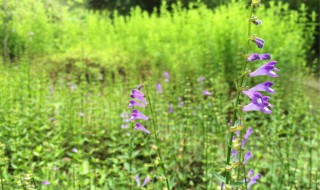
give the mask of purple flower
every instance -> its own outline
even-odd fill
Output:
[[[147,100],[146,102],[145,97],[143,93],[138,90],[134,89],[133,88],[132,93],[130,96],[131,98],[135,98],[139,100],[145,104],[147,104]]]
[[[275,77],[279,76],[273,71],[281,71],[275,67],[275,63],[276,65],[277,63],[276,61],[272,61],[270,62],[265,64],[260,67],[255,71],[249,74],[251,75],[248,76],[253,77],[263,75],[267,75],[271,77]]]
[[[249,179],[249,181],[248,185],[247,185],[250,190],[250,187],[258,182],[256,181],[259,180],[261,178],[261,174],[257,174],[256,176],[250,177],[254,174],[254,170],[250,170],[247,175]]]
[[[271,114],[273,112],[268,108],[271,107],[273,106],[267,101],[271,98],[267,96],[262,96],[262,94],[258,92],[250,91],[242,91],[244,94],[251,98],[251,103],[247,105],[242,108],[242,111],[246,112],[251,111],[261,111],[267,114]]]
[[[259,59],[262,60],[270,60],[271,59],[271,55],[268,53],[264,53],[266,54],[259,54]]]
[[[271,58],[270,54],[269,53],[261,54],[254,53],[250,55],[249,56],[247,59],[247,61],[251,61],[252,63],[252,61],[263,60],[270,60]]]
[[[262,20],[258,19],[254,19],[253,21],[252,19],[252,23],[256,25],[261,25],[262,24]]]
[[[139,90],[141,90],[143,87],[142,83],[141,85],[140,83],[137,88]]]
[[[152,180],[148,177],[146,177],[142,185],[142,186],[141,185],[140,179],[138,175],[135,177],[135,179],[138,187],[140,187],[141,186],[142,187],[144,187],[147,183],[151,181]]]
[[[245,139],[243,141],[242,139],[242,143],[241,147],[243,148],[246,142],[248,141],[249,137],[252,133],[252,127],[249,127],[246,132],[246,133],[243,138]]]
[[[49,185],[51,183],[48,181],[42,181],[42,185]]]
[[[249,127],[247,130],[245,136],[244,134],[244,139],[248,139],[249,137],[252,133],[252,127]]]
[[[148,134],[150,134],[150,131],[148,130],[142,125],[138,122],[135,124],[134,130],[139,130],[144,132]]]
[[[263,83],[262,83],[255,86],[248,90],[249,91],[265,91],[272,94],[276,92],[270,87],[275,83],[268,81]]]
[[[236,156],[238,153],[235,149],[231,151],[231,155]]]
[[[141,107],[145,108],[145,105],[133,100],[130,100],[130,102],[128,106],[128,108],[135,107]]]
[[[157,91],[158,93],[162,93],[163,91],[162,92],[162,87],[160,83],[159,82],[156,86]]]
[[[253,61],[260,60],[259,54],[255,53],[251,54],[247,59],[247,61]]]
[[[208,96],[212,94],[208,91],[206,90],[203,90],[203,94],[204,96]]]
[[[244,159],[243,164],[246,164],[248,160],[252,158],[253,156],[250,151],[248,152],[244,155]]]
[[[264,40],[260,38],[256,37],[255,36],[253,40],[258,47],[258,48],[262,48],[264,45]]]
[[[138,119],[146,120],[150,119],[139,111],[135,109],[132,111],[132,112],[130,120],[133,120],[131,121]]]
[[[169,82],[169,77],[170,79],[169,73],[167,71],[163,73],[163,75],[165,79],[164,81],[167,82]]]

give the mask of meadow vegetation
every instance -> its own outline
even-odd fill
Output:
[[[234,82],[242,68],[246,29],[247,5],[241,1],[236,1],[211,9],[200,3],[190,4],[188,10],[178,3],[169,12],[164,2],[159,11],[150,14],[137,7],[132,9],[127,17],[105,11],[98,12],[77,8],[51,1],[22,0],[8,2],[0,15],[3,62],[0,69],[0,190],[17,189],[138,189],[132,179],[138,174],[142,177],[149,176],[153,179],[144,189],[161,189],[165,187],[156,152],[152,147],[155,143],[148,135],[130,129],[132,124],[124,117],[131,112],[128,107],[131,90],[141,83],[147,84],[158,121],[158,134],[171,185],[176,189],[215,189],[221,183],[212,174],[219,170],[226,157],[227,142],[226,135],[236,89]],[[247,164],[260,171],[262,177],[255,189],[320,189],[319,156],[320,106],[311,102],[306,90],[305,81],[311,75],[314,67],[306,66],[306,54],[311,50],[316,24],[316,13],[307,16],[307,8],[303,4],[298,11],[289,9],[289,5],[270,0],[267,7],[258,8],[257,13],[263,20],[263,25],[251,29],[268,42],[263,52],[271,52],[281,72],[274,87],[277,93],[272,97],[273,114],[267,116],[262,113],[247,114],[246,123],[255,129],[248,146],[254,150],[254,159]],[[159,82],[162,86],[162,93],[157,92],[156,86]],[[210,96],[203,96],[203,89],[212,92]],[[257,83],[262,82],[262,78],[255,78],[250,82]],[[167,71],[170,76],[169,81],[162,75]],[[133,152],[130,151],[130,142],[133,142]],[[42,181],[49,181],[50,185],[43,185]],[[260,49],[254,53],[263,53]]]

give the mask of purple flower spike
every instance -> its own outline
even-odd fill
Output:
[[[146,120],[150,119],[139,111],[135,109],[132,111],[132,112],[130,120],[132,121],[135,120],[139,119]]]
[[[206,90],[203,90],[203,94],[204,96],[208,96],[212,94],[208,91]]]
[[[162,93],[163,91],[162,92],[162,87],[160,83],[159,82],[156,86],[157,91],[158,93]]]
[[[255,37],[254,40],[255,44],[259,47],[257,48],[262,48],[264,45],[264,40],[260,39],[262,38]]]
[[[244,155],[244,159],[243,164],[246,164],[248,160],[252,158],[253,156],[250,151],[248,152]]]
[[[51,183],[48,181],[42,181],[42,185],[49,185]]]
[[[270,62],[265,64],[260,67],[255,71],[249,74],[251,75],[248,76],[252,77],[264,75],[267,75],[271,77],[275,77],[279,76],[273,71],[280,71],[279,69],[275,68],[275,64],[277,63],[276,61],[272,61]]]
[[[148,183],[152,180],[148,177],[146,177],[142,185],[143,188],[147,183]]]
[[[260,60],[270,60],[271,59],[271,55],[268,53],[264,53],[266,54],[260,54],[259,57]]]
[[[253,61],[260,60],[259,54],[255,53],[253,54],[251,54],[247,59],[247,61]]]
[[[276,92],[270,87],[275,83],[268,81],[263,83],[262,83],[255,86],[248,90],[249,91],[265,91],[271,94],[273,94]]]
[[[135,98],[139,100],[145,104],[147,104],[147,102],[144,97],[145,97],[143,93],[138,90],[134,89],[133,88],[132,93],[130,96],[131,98]]]
[[[142,125],[138,122],[137,122],[134,128],[134,130],[139,130],[144,132],[148,134],[150,134],[150,131],[148,130]]]
[[[163,75],[165,79],[164,81],[167,82],[169,82],[169,77],[170,79],[169,73],[167,71],[163,73]]]
[[[138,107],[142,107],[145,108],[145,105],[142,104],[136,101],[132,100],[130,100],[130,102],[128,106],[128,108],[134,107],[134,106]]]

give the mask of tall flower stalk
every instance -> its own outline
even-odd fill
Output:
[[[137,89],[133,89],[131,94],[130,97],[132,98],[129,102],[128,108],[132,108],[132,113],[130,116],[130,120],[134,122],[135,122],[135,124],[131,131],[138,130],[143,132],[147,134],[148,135],[152,135],[154,138],[156,145],[156,146],[152,149],[157,151],[158,157],[160,161],[160,166],[163,172],[164,177],[165,177],[167,189],[170,190],[170,186],[168,178],[167,173],[163,160],[161,153],[161,147],[159,143],[159,139],[157,133],[157,119],[155,113],[154,115],[153,107],[147,85],[139,85]],[[145,121],[151,120],[152,122],[152,129],[151,131],[149,130],[143,125],[139,122],[136,122],[136,120],[140,120]],[[144,108],[149,108],[150,110],[151,116],[150,118],[142,113],[142,112],[137,109],[140,108],[138,109]],[[131,146],[130,151],[130,157],[132,157],[133,142],[132,137],[130,141]],[[143,87],[145,87],[147,95],[146,97],[145,94],[140,91]],[[140,180],[136,176],[136,181],[139,188],[140,186]],[[132,176],[131,171],[131,166],[132,162],[130,162],[130,173]],[[148,182],[151,180],[150,178],[146,178]],[[140,187],[143,187],[147,182],[146,182]]]
[[[269,102],[270,97],[262,95],[260,92],[266,92],[272,94],[276,92],[271,87],[274,83],[269,81],[257,85],[249,89],[245,85],[245,79],[248,77],[264,76],[265,75],[271,77],[275,77],[279,76],[275,73],[279,71],[275,66],[278,63],[275,61],[271,61],[261,66],[254,71],[249,73],[248,62],[261,61],[272,59],[269,53],[261,54],[254,53],[249,55],[249,50],[250,42],[255,43],[258,48],[263,48],[265,43],[263,39],[251,34],[251,24],[258,25],[262,24],[262,21],[255,16],[253,16],[253,9],[260,6],[260,0],[252,0],[250,6],[248,22],[247,39],[245,53],[245,62],[243,70],[243,74],[239,80],[237,86],[238,87],[233,107],[233,112],[231,120],[231,125],[229,129],[228,146],[227,151],[226,166],[223,170],[224,174],[225,185],[222,186],[229,190],[236,184],[231,182],[231,172],[238,167],[237,182],[243,181],[243,185],[247,189],[257,182],[261,177],[260,173],[255,176],[252,176],[254,172],[252,169],[246,176],[245,165],[253,156],[250,150],[244,154],[244,146],[252,132],[252,128],[248,128],[245,135],[243,133],[244,126],[242,112],[255,111],[260,111],[266,114],[272,114],[271,108],[273,107]],[[251,103],[244,106],[240,107],[240,97],[241,93],[251,99]],[[236,158],[235,162],[231,163],[231,158],[232,154]]]
[[[151,115],[152,124],[153,128],[153,134],[157,149],[156,147],[156,149],[158,156],[160,160],[160,166],[162,170],[163,174],[165,178],[166,184],[168,190],[171,190],[169,182],[168,174],[164,164],[161,152],[161,147],[159,143],[159,139],[157,134],[158,130],[157,132],[158,127],[157,122],[157,118],[155,114],[154,113],[153,105],[151,100],[147,85],[145,85],[147,94],[147,99],[149,103],[149,107]]]

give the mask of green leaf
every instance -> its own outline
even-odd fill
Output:
[[[216,172],[213,172],[214,177],[221,182],[225,182],[226,181],[225,177]]]
[[[239,187],[243,185],[243,181],[237,181],[235,182],[231,182],[231,186],[234,187]]]

